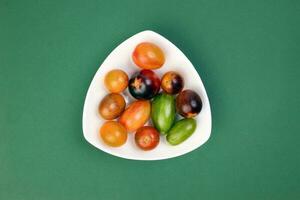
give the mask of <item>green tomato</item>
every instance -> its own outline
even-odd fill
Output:
[[[167,137],[167,141],[172,145],[177,145],[181,143],[191,136],[194,132],[196,128],[197,124],[196,125],[196,120],[192,118],[187,118],[189,119],[184,119],[180,120],[174,124],[174,125],[170,130],[168,133]]]
[[[155,97],[152,103],[151,117],[152,119],[153,124],[158,131],[162,134],[166,134],[172,126],[175,118],[175,100],[173,96],[168,94],[162,93]]]

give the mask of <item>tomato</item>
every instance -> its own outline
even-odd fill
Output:
[[[186,118],[190,118],[194,117],[199,114],[202,108],[202,101],[199,95],[195,92],[191,90],[185,90],[181,92],[180,92],[176,98],[176,109],[178,113],[182,116]]]
[[[135,135],[135,141],[138,147],[139,146],[141,149],[146,150],[151,150],[155,148],[158,145],[160,137],[159,136],[159,132],[153,127],[149,126],[145,126],[138,129]]]
[[[161,68],[165,61],[165,57],[163,51],[156,45],[152,43],[148,42],[144,42],[139,44],[138,44],[134,50],[133,55],[132,53],[132,58],[135,64],[141,68],[146,69],[156,69]]]
[[[100,130],[100,136],[104,142],[106,144],[113,147],[117,147],[121,146],[126,142],[127,138],[127,133],[125,127],[123,126],[119,123],[115,121],[106,121],[102,126]]]
[[[145,100],[139,100],[130,104],[127,109],[123,112],[119,119],[119,122],[126,128],[128,132],[132,132],[143,126],[149,119],[151,110],[151,106],[149,101]]]
[[[121,92],[125,90],[128,84],[128,78],[127,74],[123,71],[118,69],[116,69],[108,72],[105,76],[104,83],[106,87],[109,91],[113,93],[117,93]]]
[[[152,102],[151,107],[151,118],[153,125],[161,134],[165,135],[172,126],[176,117],[175,99],[172,95],[164,93],[162,93],[156,96],[155,96]]]
[[[162,83],[161,85],[163,90],[167,93],[172,94],[176,94],[180,92],[183,88],[184,87],[184,83],[183,78],[177,73],[172,71],[168,71],[170,72],[165,73],[162,78]]]
[[[105,96],[100,103],[98,109],[99,113],[103,118],[107,120],[111,120],[116,118],[124,111],[126,103],[122,95],[116,93],[112,93]]]
[[[195,131],[197,126],[197,123],[195,119],[191,118],[189,119],[182,119],[174,123],[173,127],[170,129],[168,133],[166,138],[169,144],[173,145],[177,145],[181,143],[191,136]]]
[[[137,99],[150,99],[152,98],[159,92],[160,88],[160,80],[158,76],[151,70],[147,70],[145,69],[143,70],[142,70],[138,73],[134,74],[129,81],[129,85],[128,88],[131,95]]]

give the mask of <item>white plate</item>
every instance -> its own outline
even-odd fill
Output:
[[[167,159],[185,154],[197,148],[203,144],[209,139],[211,131],[211,113],[209,101],[204,87],[202,81],[191,62],[188,59],[177,47],[165,38],[158,34],[152,31],[143,31],[129,38],[114,49],[104,61],[96,73],[91,83],[86,96],[83,112],[83,133],[86,140],[97,148],[112,155],[128,159],[141,160],[154,160]],[[161,77],[166,72],[171,70],[176,71],[183,76],[185,83],[184,89],[191,89],[197,92],[201,97],[203,104],[203,108],[199,115],[195,118],[197,121],[197,126],[196,130],[191,137],[179,145],[175,146],[171,146],[166,142],[165,137],[161,136],[159,145],[154,150],[148,151],[141,150],[134,144],[134,134],[130,133],[128,138],[126,144],[118,148],[110,147],[104,144],[99,137],[99,130],[104,121],[98,114],[98,105],[102,98],[108,93],[103,83],[104,77],[107,72],[113,69],[122,69],[130,76],[135,72],[140,70],[133,62],[131,59],[131,55],[136,45],[144,41],[156,43],[164,51],[166,60],[164,65],[159,69],[154,71]],[[127,102],[131,102],[133,99],[126,90],[123,94]]]

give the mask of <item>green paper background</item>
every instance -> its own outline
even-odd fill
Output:
[[[220,199],[268,199],[273,200],[300,199],[300,132],[299,128],[300,98],[300,69],[300,1],[296,0],[216,0],[168,1],[158,0],[144,1],[140,0],[106,1],[95,0],[83,1],[0,0],[0,200],[75,200],[79,199],[128,200],[141,199],[145,200]],[[147,29],[154,30],[169,39],[183,51],[196,67],[204,83],[211,102],[213,125],[211,138],[204,146],[186,155],[168,160],[150,162],[126,160],[109,155],[89,145],[83,138],[81,123],[84,98],[92,77],[105,57],[121,42],[136,33]]]

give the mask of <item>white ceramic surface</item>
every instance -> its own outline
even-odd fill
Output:
[[[209,101],[204,87],[202,81],[191,62],[188,59],[177,47],[165,38],[158,34],[152,31],[143,31],[131,37],[122,43],[111,52],[101,65],[94,77],[91,83],[86,96],[83,112],[83,133],[86,140],[97,148],[112,155],[128,159],[141,160],[154,160],[167,159],[185,154],[197,148],[203,144],[209,139],[211,131],[211,113]],[[197,128],[193,135],[181,144],[176,146],[172,146],[167,143],[165,137],[161,136],[159,145],[154,150],[148,151],[142,151],[134,144],[134,134],[130,133],[125,145],[117,148],[110,147],[104,144],[99,137],[99,130],[104,121],[98,114],[98,107],[100,100],[108,93],[103,83],[105,74],[112,69],[122,69],[130,76],[135,72],[140,70],[133,62],[131,59],[131,55],[136,45],[143,41],[152,42],[161,47],[165,54],[166,61],[162,68],[154,71],[161,77],[166,72],[171,70],[176,71],[183,76],[185,83],[184,89],[191,89],[197,92],[200,96],[203,103],[203,107],[201,113],[195,118],[197,121]],[[133,99],[126,89],[123,95],[127,102],[131,102]]]

